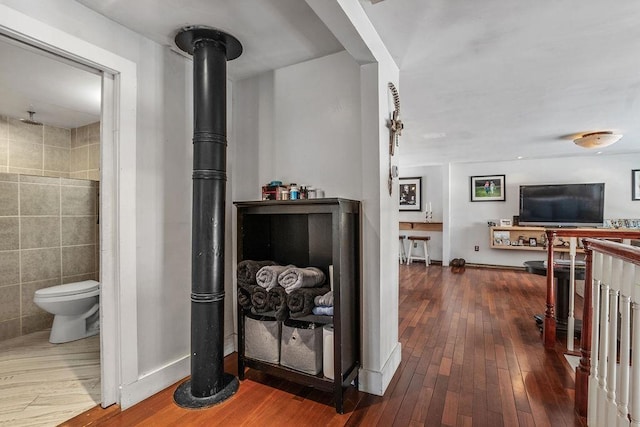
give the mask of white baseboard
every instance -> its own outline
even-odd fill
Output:
[[[224,352],[225,356],[226,356],[237,350],[237,332],[236,334],[235,332],[225,338],[224,347]]]
[[[191,371],[189,355],[186,355],[153,371],[143,374],[136,382],[126,385],[121,386],[120,403],[122,411],[134,405],[173,384],[190,375]],[[226,337],[224,341],[224,354],[225,356],[235,351],[235,343],[234,334]]]
[[[184,378],[190,374],[190,358],[188,354],[153,371],[143,374],[136,382],[126,385],[121,386],[121,390],[120,403],[122,410],[126,409]]]
[[[385,363],[381,371],[376,371],[365,369],[360,369],[359,376],[359,390],[368,393],[381,396],[383,395],[398,367],[399,367],[401,359],[401,344],[398,342]]]

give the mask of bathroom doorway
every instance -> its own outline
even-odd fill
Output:
[[[0,35],[0,86],[3,94],[0,103],[0,265],[0,377],[12,391],[11,401],[0,409],[0,421],[11,423],[25,419],[56,424],[101,402],[100,371],[100,335],[90,336],[98,331],[97,312],[86,338],[58,344],[48,343],[53,315],[34,304],[34,293],[60,285],[88,281],[100,282],[100,228],[99,224],[100,134],[102,73],[10,38]]]
[[[100,321],[100,349],[101,405],[105,407],[122,401],[125,388],[139,380],[137,345],[138,329],[136,271],[136,175],[137,67],[136,63],[92,43],[24,14],[0,3],[0,35],[23,42],[43,51],[98,70],[102,73],[102,94],[100,144],[101,169],[100,174]]]

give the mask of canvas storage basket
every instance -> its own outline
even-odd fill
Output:
[[[245,314],[245,347],[244,352],[246,357],[271,363],[278,364],[280,359],[280,344],[281,324],[274,317],[254,314],[249,312]]]
[[[323,345],[323,325],[321,324],[307,321],[286,319],[282,327],[281,351],[280,364],[284,366],[304,372],[309,374],[316,375],[322,371]]]

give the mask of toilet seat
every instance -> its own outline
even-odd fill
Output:
[[[84,297],[94,296],[99,294],[99,281],[91,280],[84,281],[60,285],[40,289],[35,292],[35,298],[41,299],[54,298],[65,296],[69,297],[70,296],[82,295]]]

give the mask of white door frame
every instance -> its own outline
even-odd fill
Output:
[[[102,71],[101,164],[100,208],[101,240],[100,246],[101,284],[100,310],[101,316],[101,359],[102,407],[121,402],[121,388],[138,380],[136,278],[136,131],[137,71],[135,63],[19,12],[4,5],[0,5],[0,33],[60,56]]]

